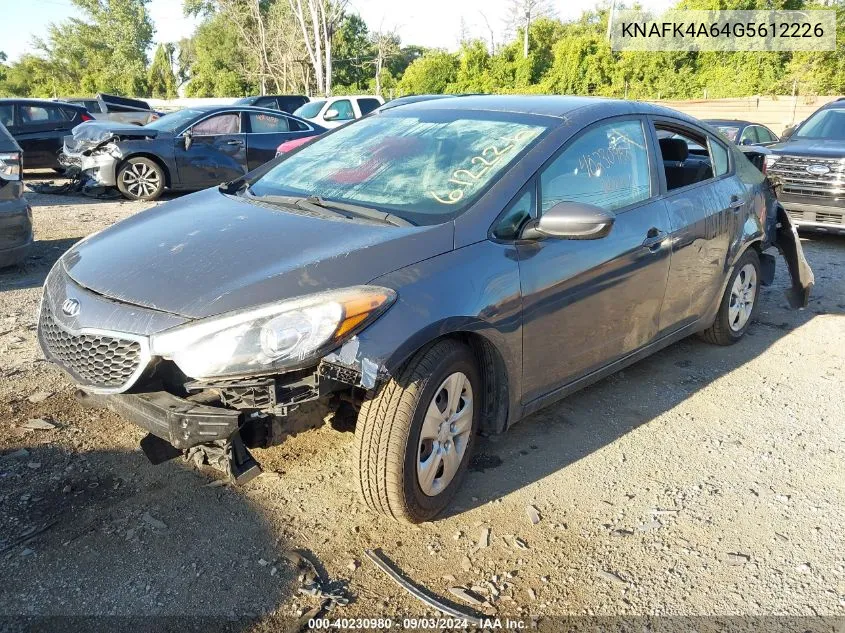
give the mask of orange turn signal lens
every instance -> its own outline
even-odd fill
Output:
[[[364,296],[352,298],[342,303],[344,310],[344,317],[337,329],[334,336],[335,340],[342,338],[366,320],[372,313],[381,309],[388,302],[392,300],[394,295],[390,295],[386,293],[372,293]]]

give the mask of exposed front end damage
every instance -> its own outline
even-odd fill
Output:
[[[38,339],[45,356],[60,367],[79,385],[78,400],[86,406],[110,409],[148,432],[140,447],[154,465],[182,455],[198,464],[207,464],[226,472],[234,482],[243,483],[262,472],[249,449],[275,446],[290,436],[329,422],[341,429],[350,429],[367,389],[375,387],[377,372],[370,373],[369,364],[356,358],[357,338],[353,337],[335,352],[299,368],[262,375],[195,380],[185,375],[173,361],[151,354],[151,341],[155,335],[191,322],[187,318],[110,299],[80,286],[66,273],[61,259],[48,276],[38,318]],[[363,375],[356,367],[367,367]]]
[[[104,187],[113,187],[117,185],[117,167],[126,155],[120,145],[123,141],[153,138],[157,136],[157,130],[134,126],[123,128],[97,122],[88,122],[76,127],[72,134],[64,138],[63,150],[59,157],[59,163],[66,168],[68,176],[80,176]]]

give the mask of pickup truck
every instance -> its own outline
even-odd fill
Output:
[[[141,126],[160,118],[161,114],[151,109],[148,103],[144,101],[116,96],[103,93],[99,93],[94,97],[79,98],[75,97],[60,99],[61,101],[84,106],[93,117],[98,120],[107,120],[122,123]]]

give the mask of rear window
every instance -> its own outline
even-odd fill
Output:
[[[295,110],[303,105],[308,103],[308,99],[304,97],[279,97],[279,106],[281,110],[292,114]]]
[[[52,122],[59,122],[72,119],[73,115],[68,116],[68,112],[76,112],[69,109],[56,106],[46,106],[22,104],[19,107],[19,118],[22,124],[36,124]]]
[[[325,104],[327,100],[319,100],[310,102],[302,106],[293,112],[294,115],[304,118],[311,119],[318,115]]]
[[[454,216],[467,207],[511,164],[547,130],[542,119],[498,113],[454,112],[429,112],[424,115],[403,116],[398,109],[396,114],[364,119],[353,125],[342,128],[290,156],[253,184],[251,190],[254,195],[318,195],[330,200],[350,202],[388,210],[416,224],[435,224]]]

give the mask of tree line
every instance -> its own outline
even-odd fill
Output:
[[[389,96],[430,93],[540,93],[595,95],[647,99],[717,98],[777,94],[827,95],[845,93],[845,0],[820,0],[823,4],[800,0],[680,0],[676,9],[835,9],[837,13],[837,50],[816,52],[613,52],[606,38],[609,9],[606,1],[575,20],[558,20],[548,0],[510,0],[507,37],[499,43],[488,21],[489,37],[472,37],[462,23],[458,50],[453,52],[404,44],[393,29],[368,25],[341,0],[184,0],[184,12],[201,20],[192,37],[158,45],[149,60],[155,30],[147,9],[148,0],[71,0],[84,16],[51,25],[46,38],[33,40],[33,51],[10,63],[0,52],[0,95],[40,97],[73,96],[107,92],[131,96],[175,97],[178,92],[197,97],[231,97],[267,93],[343,94],[365,92]]]

